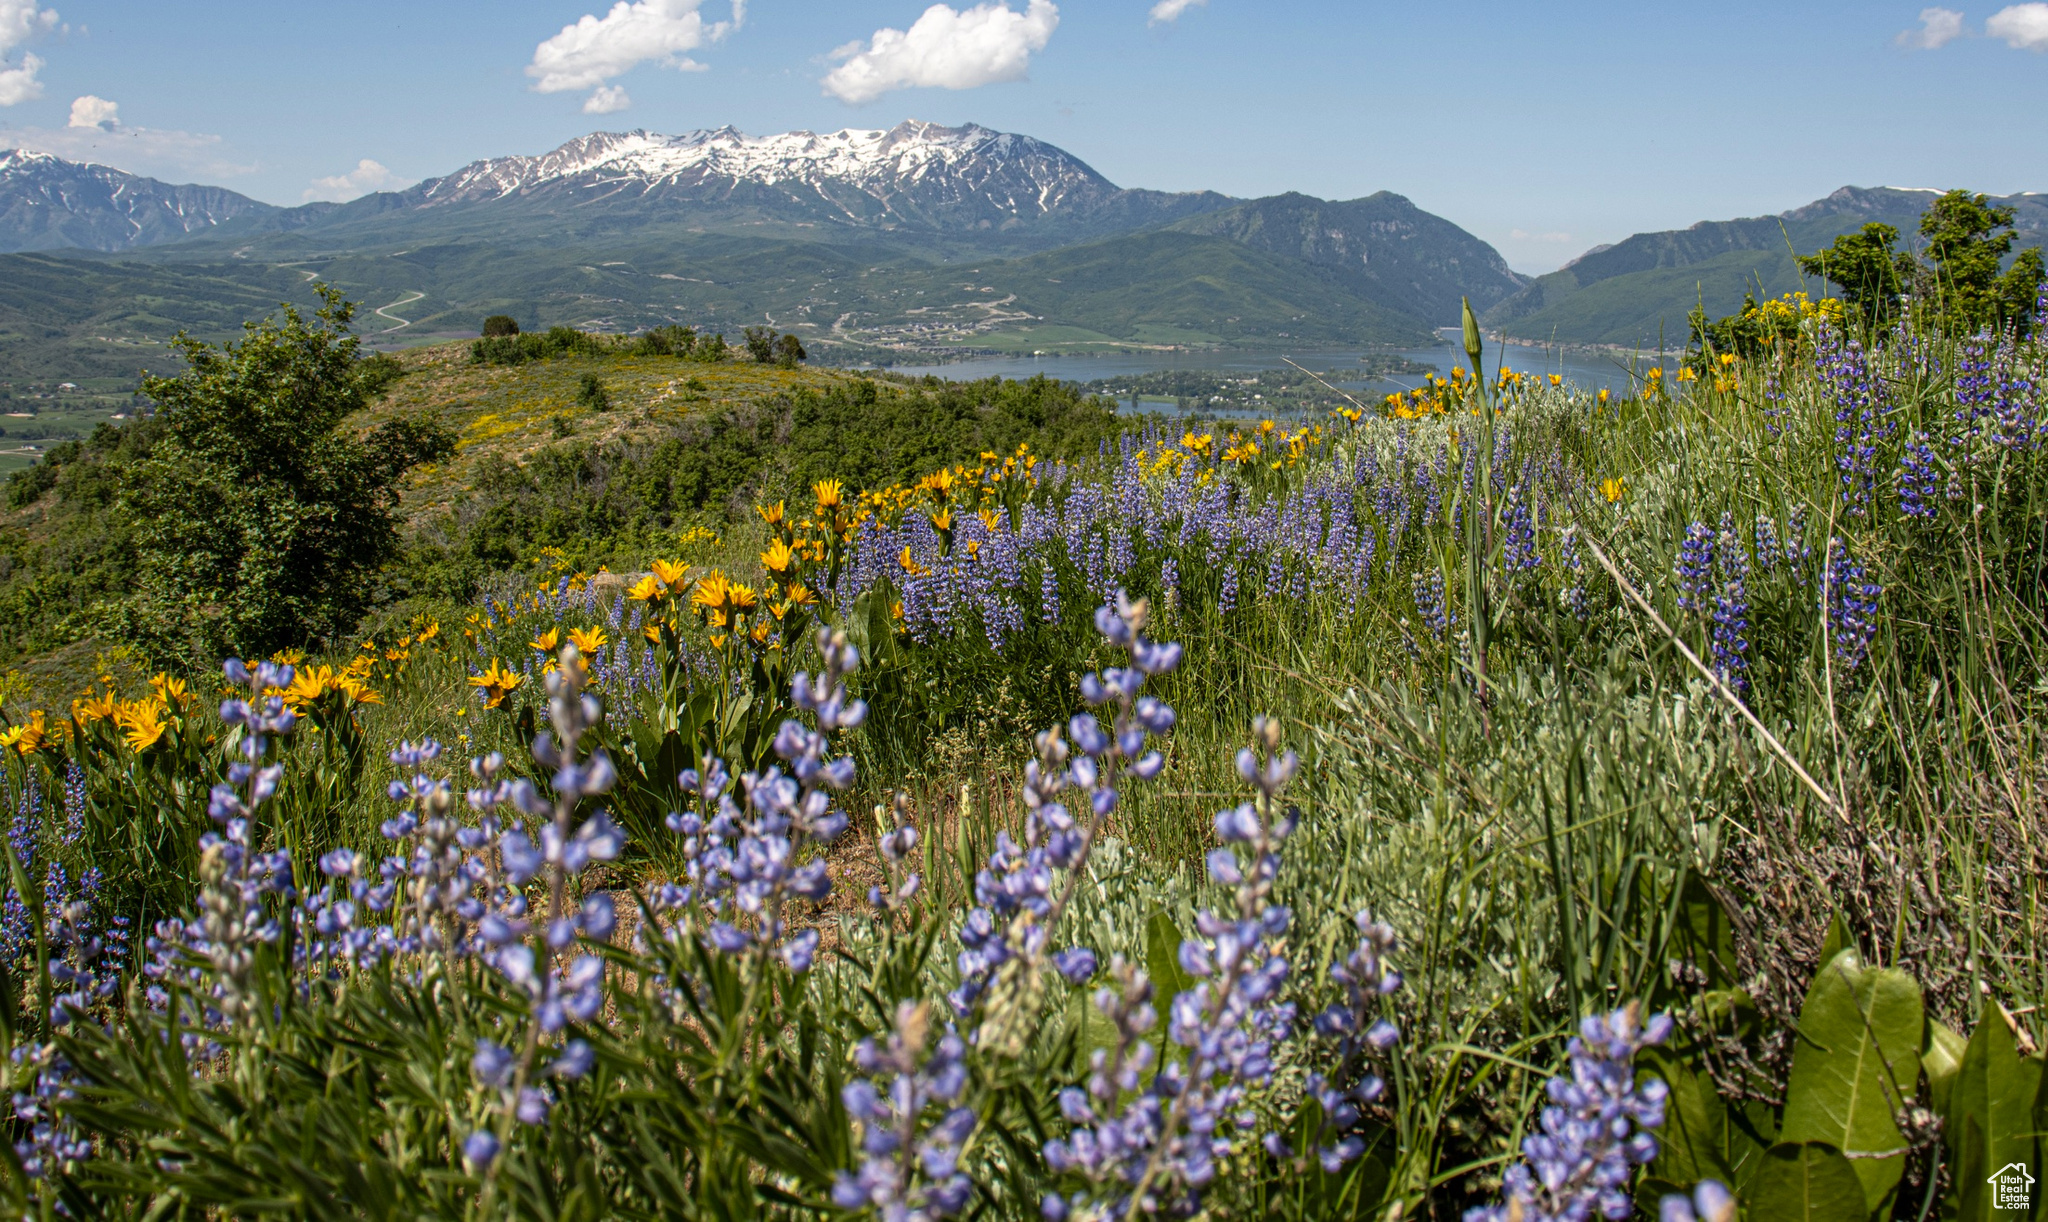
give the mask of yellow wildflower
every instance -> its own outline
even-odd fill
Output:
[[[796,562],[796,554],[787,543],[780,539],[775,539],[767,551],[760,554],[761,563],[768,572],[778,577],[782,577],[790,573]]]
[[[183,707],[190,699],[185,681],[171,676],[165,672],[160,672],[149,680],[150,685],[160,701],[168,706],[172,705]]]
[[[46,714],[41,710],[34,710],[29,716],[29,720],[0,731],[0,751],[12,748],[24,756],[31,755],[49,745],[49,736],[47,731]]]
[[[470,685],[478,688],[485,697],[485,706],[491,708],[501,708],[506,701],[525,681],[525,676],[504,668],[495,657],[483,674],[471,677],[468,681]]]
[[[157,744],[168,728],[164,721],[165,706],[153,698],[122,702],[114,717],[131,749],[139,753]]]
[[[550,628],[545,632],[538,635],[529,643],[532,649],[552,656],[558,650],[561,639],[561,634],[558,628]]]
[[[692,596],[692,602],[699,607],[715,608],[724,606],[728,598],[730,583],[721,570],[712,570],[699,579],[695,586]]]
[[[73,702],[72,710],[73,718],[82,725],[111,718],[119,709],[119,700],[111,689],[96,695],[89,693]]]
[[[587,629],[572,629],[569,634],[569,639],[584,656],[593,656],[607,644],[609,638],[601,628],[592,627]]]
[[[652,576],[672,593],[680,591],[687,573],[687,566],[683,563],[656,559],[651,566]]]

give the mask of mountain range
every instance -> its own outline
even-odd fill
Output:
[[[367,304],[362,326],[384,342],[472,333],[486,313],[512,313],[527,327],[560,323],[619,330],[680,322],[730,331],[760,322],[857,349],[1030,349],[1147,346],[1418,344],[1457,319],[1462,296],[1508,335],[1573,343],[1645,344],[1682,339],[1683,317],[1697,300],[1724,314],[1748,291],[1774,294],[1799,285],[1792,259],[1873,218],[1910,230],[1932,193],[1850,188],[1791,213],[1631,237],[1540,278],[1517,275],[1488,243],[1390,191],[1344,202],[1287,194],[1259,199],[1121,188],[1066,151],[1029,136],[911,121],[891,129],[747,136],[728,127],[673,136],[640,131],[586,135],[543,154],[484,159],[403,190],[285,209],[214,187],[178,186],[32,152],[0,152],[0,318],[0,379],[57,369],[109,375],[178,327],[218,335],[226,318],[317,276]],[[2048,216],[2040,196],[2009,199],[2030,235]]]
[[[1487,311],[1484,322],[1513,336],[1534,340],[1635,347],[1680,346],[1686,341],[1686,314],[1698,304],[1716,318],[1738,310],[1746,293],[1764,299],[1804,289],[1818,295],[1826,286],[1799,273],[1795,254],[1810,254],[1830,244],[1834,238],[1875,220],[1895,227],[1908,248],[1916,242],[1919,217],[1941,192],[1931,190],[1845,187],[1820,200],[1778,215],[1700,223],[1683,230],[1646,233],[1588,251],[1556,272],[1537,277]],[[2048,195],[2025,194],[1991,199],[1991,203],[2012,209],[2020,247],[2040,244],[2048,230]]]

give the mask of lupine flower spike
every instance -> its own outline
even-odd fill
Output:
[[[1660,1148],[1652,1132],[1663,1125],[1668,1087],[1654,1076],[1638,1084],[1633,1062],[1641,1048],[1663,1043],[1674,1026],[1668,1014],[1642,1020],[1640,1003],[1634,1002],[1609,1014],[1587,1017],[1569,1047],[1570,1075],[1551,1078],[1547,1087],[1551,1104],[1540,1113],[1540,1131],[1523,1140],[1525,1160],[1507,1171],[1503,1204],[1468,1210],[1464,1222],[1577,1222],[1595,1216],[1623,1220],[1634,1213],[1628,1186],[1636,1167],[1651,1162]]]

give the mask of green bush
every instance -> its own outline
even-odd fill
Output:
[[[520,334],[520,328],[515,318],[509,315],[500,314],[487,317],[482,324],[481,337],[488,338],[515,336]]]
[[[613,345],[605,338],[562,326],[556,326],[541,334],[515,334],[480,338],[471,344],[471,361],[477,364],[512,365],[573,355],[589,356],[600,355],[612,350]]]
[[[673,356],[686,359],[692,356],[697,343],[697,334],[695,328],[671,325],[652,328],[634,339],[631,350],[638,354],[657,356]]]
[[[229,652],[264,653],[309,640],[332,640],[353,622],[370,600],[370,576],[396,552],[395,486],[405,469],[452,453],[453,435],[434,425],[391,421],[361,440],[347,434],[343,422],[366,401],[366,382],[355,339],[346,329],[354,309],[334,290],[321,287],[325,302],[311,324],[287,306],[282,321],[249,325],[241,342],[219,346],[181,338],[186,374],[146,379],[143,392],[158,404],[162,434],[147,456],[127,470],[120,506],[135,528],[137,581],[124,612],[138,640],[156,657],[202,659]]]

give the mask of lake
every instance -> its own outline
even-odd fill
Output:
[[[936,365],[900,365],[889,367],[893,373],[965,381],[997,377],[1025,379],[1041,374],[1058,380],[1086,383],[1164,371],[1187,371],[1245,375],[1288,368],[1288,358],[1348,391],[1374,397],[1412,388],[1420,379],[1407,377],[1365,379],[1356,374],[1364,349],[1292,351],[1171,351],[1091,355],[985,356]],[[1522,344],[1503,346],[1489,342],[1483,362],[1490,375],[1505,355],[1506,368],[1532,375],[1558,374],[1587,392],[1608,389],[1621,393],[1631,387],[1625,361]],[[1454,345],[1455,332],[1449,332],[1441,347],[1398,350],[1395,354],[1434,367],[1443,375],[1466,361],[1462,350]],[[1638,367],[1656,363],[1655,353],[1642,357]],[[1667,355],[1666,366],[1676,362]]]

